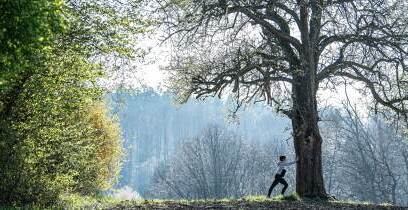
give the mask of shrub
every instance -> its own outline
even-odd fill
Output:
[[[0,201],[8,203],[12,202],[48,204],[54,203],[62,193],[76,193],[91,195],[111,186],[114,181],[120,167],[121,145],[119,127],[108,115],[105,105],[101,101],[103,91],[85,84],[95,80],[99,74],[98,69],[73,52],[68,55],[64,53],[60,54],[56,54],[49,57],[50,64],[44,65],[42,73],[31,77],[21,89],[21,93],[16,98],[11,114],[3,121],[1,133],[0,156],[1,173],[0,184]],[[69,72],[64,68],[70,66]]]

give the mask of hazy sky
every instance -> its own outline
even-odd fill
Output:
[[[161,44],[161,39],[160,35],[150,35],[152,36],[140,39],[139,46],[140,47],[148,52],[142,62],[138,62],[134,61],[129,64],[129,70],[126,67],[119,78],[125,83],[125,86],[137,88],[143,86],[151,87],[157,90],[161,90],[166,89],[166,70],[163,69],[169,64],[172,51],[169,44]],[[327,90],[319,90],[319,100],[322,106],[338,106],[347,99],[345,92],[347,90],[347,95],[353,103],[357,101],[360,108],[364,108],[364,105],[369,99],[360,94],[353,88],[346,88],[343,86],[339,86],[334,92]]]

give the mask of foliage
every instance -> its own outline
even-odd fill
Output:
[[[143,19],[142,15],[138,11],[140,2],[138,0],[122,2],[120,1],[113,2],[109,1],[66,0],[66,8],[69,12],[67,18],[70,24],[70,31],[69,36],[64,37],[63,40],[69,43],[68,46],[75,46],[93,56],[103,56],[107,55],[119,57],[123,59],[131,58],[140,55],[141,51],[134,46],[137,40],[139,34],[147,33],[150,23],[148,20]]]
[[[35,1],[17,0],[5,0],[0,2],[0,46],[2,50],[0,56],[0,203],[29,203],[48,204],[55,203],[61,194],[76,193],[93,195],[114,185],[121,163],[121,139],[118,124],[110,117],[103,101],[103,91],[98,85],[98,79],[104,75],[102,66],[91,62],[92,56],[113,54],[127,58],[135,54],[130,43],[130,32],[142,32],[135,29],[140,25],[131,26],[124,22],[119,10],[113,10],[106,2],[86,1],[41,0]],[[99,17],[100,22],[94,21],[93,17]],[[81,13],[85,7],[89,14]]]
[[[103,195],[90,196],[86,196],[78,194],[64,194],[66,195],[62,195],[60,200],[58,204],[56,204],[56,207],[64,208],[69,209],[83,209],[88,208],[86,209],[95,208],[107,208],[107,207],[119,204],[122,201],[114,198],[114,197]]]
[[[25,84],[45,63],[43,60],[45,55],[54,39],[56,34],[62,32],[64,19],[61,14],[62,7],[59,1],[1,1],[1,29],[0,44],[3,50],[0,55],[0,89],[1,143],[1,166],[2,170],[1,179],[1,201],[21,199],[24,194],[14,193],[12,191],[16,192],[22,188],[27,187],[25,190],[32,192],[37,191],[34,184],[32,188],[26,186],[12,185],[23,181],[23,177],[29,177],[34,170],[28,169],[31,172],[20,170],[24,164],[23,157],[29,164],[32,156],[44,157],[44,153],[48,148],[39,148],[38,153],[32,153],[29,149],[36,145],[30,144],[24,144],[19,138],[19,133],[15,132],[18,127],[24,128],[25,125],[16,123],[16,119],[17,111],[21,111],[16,106],[18,100],[18,96],[22,93],[24,88],[28,87],[24,97],[32,97],[34,101],[37,96],[28,91],[33,88],[34,83]],[[54,187],[56,183],[65,183],[66,177],[60,176],[55,178],[53,183],[49,183],[50,188]],[[30,116],[35,115],[37,110],[27,109],[20,113],[28,118]],[[42,81],[36,81],[34,76],[31,80],[42,85]],[[40,161],[30,165],[34,168],[36,164],[41,165]],[[38,196],[43,198],[51,195],[43,195]],[[37,187],[39,183],[42,179],[37,179]],[[38,107],[39,103],[31,105]],[[51,66],[46,70],[53,70]],[[46,103],[47,99],[40,102]],[[26,133],[27,137],[32,133]],[[37,177],[43,175],[38,173]],[[27,200],[31,199],[29,194]],[[37,88],[41,91],[42,87]],[[42,169],[37,168],[41,171],[45,171]]]
[[[44,0],[37,1],[21,0],[17,1],[11,0],[5,0],[0,2],[0,49],[2,49],[0,53],[0,94],[1,92],[0,109],[4,112],[9,112],[10,107],[13,100],[13,92],[16,92],[17,86],[21,85],[28,75],[27,71],[33,72],[35,70],[30,68],[36,66],[39,62],[38,53],[50,46],[54,39],[56,34],[62,32],[65,27],[65,22],[62,16],[62,2],[59,0],[48,1]]]
[[[95,152],[95,158],[88,162],[87,168],[93,167],[94,169],[88,173],[81,173],[80,177],[83,181],[81,186],[79,192],[88,192],[87,194],[101,190],[107,190],[115,184],[119,174],[121,164],[122,150],[122,143],[120,133],[120,129],[118,123],[110,118],[104,103],[92,104],[88,110],[87,123],[91,124],[92,130],[90,142]]]
[[[121,145],[119,131],[117,125],[107,118],[106,108],[99,104],[95,105],[95,101],[100,101],[102,91],[97,88],[86,87],[88,82],[94,82],[99,73],[95,67],[80,57],[75,57],[74,52],[68,52],[69,56],[55,52],[50,58],[50,62],[43,66],[41,75],[34,75],[25,83],[24,88],[17,98],[10,117],[10,127],[12,135],[2,145],[2,162],[5,173],[2,179],[2,189],[3,195],[2,200],[18,200],[23,202],[56,200],[59,194],[67,192],[95,193],[99,190],[109,187],[118,171],[118,162],[121,151]],[[65,66],[70,66],[69,71],[62,67]]]

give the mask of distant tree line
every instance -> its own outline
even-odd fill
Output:
[[[374,202],[375,203],[388,203],[402,205],[408,205],[408,162],[408,146],[407,137],[397,124],[377,115],[366,114],[352,106],[346,106],[344,111],[334,111],[327,115],[322,127],[325,129],[322,132],[327,139],[324,152],[324,162],[326,169],[324,171],[326,188],[330,194],[342,199],[349,199]]]
[[[363,118],[357,109],[350,106],[346,106],[343,113],[333,108],[325,114],[321,125],[323,134],[326,139],[323,152],[325,185],[328,193],[338,199],[348,199],[378,203],[389,203],[397,205],[408,205],[408,200],[406,196],[408,189],[408,144],[403,132],[393,123],[382,118],[369,115]],[[198,134],[183,141],[166,163],[159,164],[156,169],[147,195],[153,198],[194,199],[237,198],[248,195],[265,195],[267,188],[271,183],[276,166],[277,157],[281,154],[290,154],[294,152],[282,148],[275,142],[267,144],[258,144],[246,141],[240,136],[219,125],[210,125]],[[293,186],[294,179],[289,172],[289,184]],[[288,191],[293,191],[292,187]]]
[[[211,124],[219,125],[241,137],[244,142],[253,146],[265,144],[273,144],[279,151],[291,146],[290,142],[281,140],[288,138],[288,133],[284,131],[288,125],[289,121],[271,112],[268,107],[262,105],[250,107],[240,112],[239,123],[234,122],[230,123],[230,120],[236,120],[228,117],[228,111],[229,101],[225,101],[217,99],[202,101],[192,100],[182,106],[175,106],[172,102],[172,96],[167,93],[159,93],[149,89],[138,92],[131,93],[127,92],[118,92],[109,94],[109,99],[113,105],[112,109],[116,110],[123,133],[124,142],[124,146],[126,154],[118,186],[119,187],[129,186],[146,198],[152,196],[148,193],[148,189],[153,177],[156,167],[160,164],[166,164],[172,161],[171,157],[175,154],[185,139],[195,136]]]
[[[240,136],[219,125],[210,125],[198,135],[185,140],[171,157],[171,160],[165,164],[159,165],[155,172],[149,194],[154,197],[164,198],[195,199],[239,198],[246,195],[254,195],[265,194],[268,187],[271,183],[274,170],[274,164],[277,160],[278,154],[282,154],[286,151],[279,151],[277,146],[273,145],[263,146],[251,144]]]

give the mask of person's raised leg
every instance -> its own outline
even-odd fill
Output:
[[[269,198],[274,188],[279,182],[277,178],[275,178],[273,182],[268,191],[268,195],[266,196]]]
[[[280,183],[284,185],[284,187],[282,189],[281,193],[283,196],[288,186],[288,183],[286,181],[286,179],[285,181],[282,177],[280,180]]]

